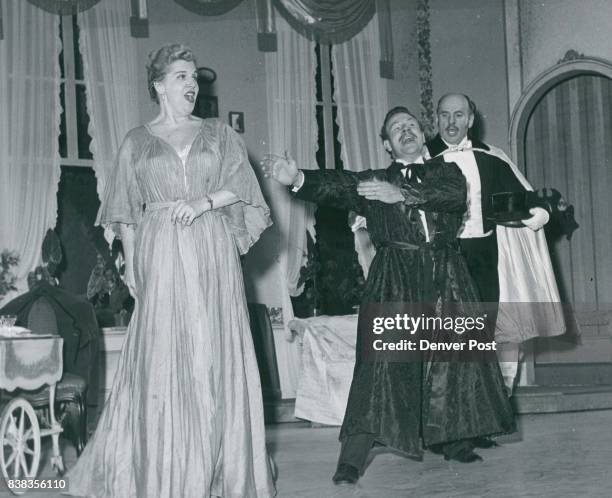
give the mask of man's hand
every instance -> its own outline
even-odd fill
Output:
[[[274,154],[265,155],[261,162],[261,163],[265,178],[271,178],[285,186],[293,185],[299,179],[299,171],[295,161],[288,152],[285,152],[285,157]]]
[[[540,230],[549,220],[549,213],[545,209],[538,207],[534,207],[529,210],[531,217],[523,220],[522,221],[524,225],[534,231],[534,232]]]
[[[358,184],[357,189],[358,194],[369,200],[377,200],[389,204],[394,204],[405,200],[402,194],[399,186],[387,182],[374,179],[374,180],[363,181]]]

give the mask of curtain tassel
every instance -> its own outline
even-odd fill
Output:
[[[390,79],[394,79],[394,69],[393,50],[392,29],[389,0],[376,0],[376,8],[378,16],[380,45],[380,53],[379,70],[381,78]]]
[[[277,36],[275,26],[275,22],[274,11],[272,5],[272,0],[256,0],[256,14],[258,35],[257,35],[259,51],[266,52],[277,52]]]
[[[130,28],[131,36],[135,38],[148,38],[149,34],[149,28],[147,8],[147,0],[131,0],[131,7]]]

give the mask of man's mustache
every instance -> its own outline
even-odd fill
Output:
[[[400,140],[403,142],[407,140],[407,139],[411,139],[415,141],[416,141],[417,137],[416,135],[411,132],[408,131],[404,133],[401,136]]]

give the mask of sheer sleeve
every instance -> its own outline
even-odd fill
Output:
[[[136,225],[141,222],[143,211],[143,197],[135,175],[135,146],[134,141],[128,133],[121,146],[116,159],[114,167],[107,179],[105,188],[95,224],[112,228],[116,235],[119,236],[118,224]]]
[[[221,214],[226,217],[240,253],[245,254],[248,250],[258,239],[263,231],[272,224],[270,217],[270,211],[264,199],[254,172],[249,162],[246,147],[240,136],[230,127],[220,122],[220,149],[222,163],[221,170],[221,180],[219,190],[225,190],[231,192],[239,198],[239,202],[217,209]]]

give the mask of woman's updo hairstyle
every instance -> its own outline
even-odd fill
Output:
[[[152,100],[159,103],[159,97],[155,88],[154,83],[163,79],[166,74],[167,69],[169,65],[178,60],[183,60],[188,62],[192,62],[197,65],[194,55],[191,49],[185,45],[176,43],[162,46],[160,49],[151,51],[148,57],[148,62],[146,66],[148,79],[148,89]]]

